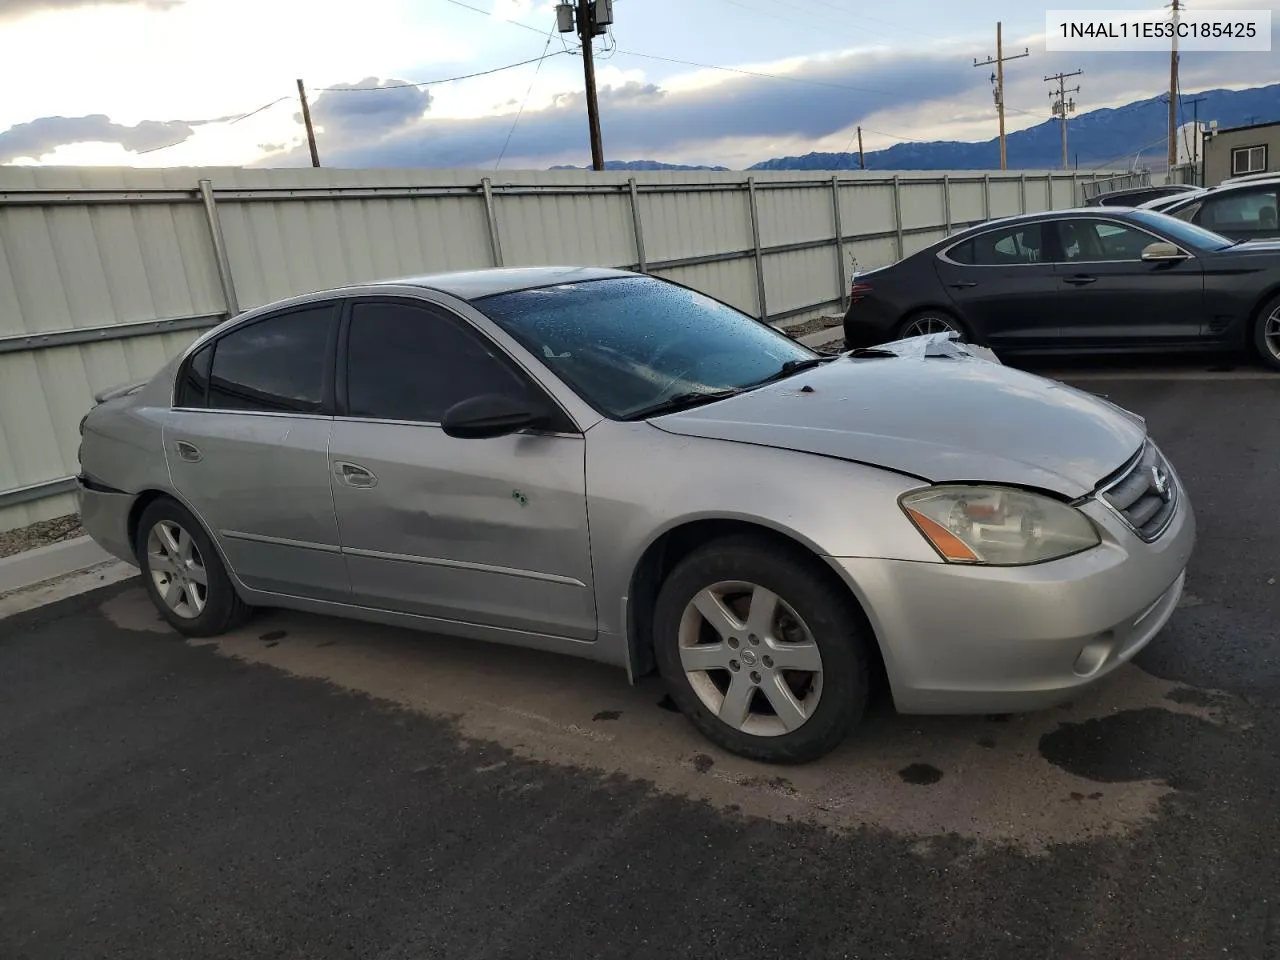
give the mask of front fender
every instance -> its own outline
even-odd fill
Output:
[[[704,520],[737,520],[765,527],[808,547],[818,556],[883,558],[937,563],[938,557],[901,512],[897,497],[924,484],[919,479],[872,467],[822,456],[744,443],[672,435],[646,424],[605,421],[587,432],[587,500],[601,637],[626,638],[626,606],[632,578],[646,551],[664,535],[681,526]]]

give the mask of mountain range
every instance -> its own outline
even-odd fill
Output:
[[[1082,169],[1113,166],[1129,167],[1137,158],[1138,164],[1164,168],[1168,117],[1168,94],[1109,108],[1096,109],[1068,119],[1069,162]],[[978,142],[948,141],[905,141],[864,155],[866,170],[935,170],[994,169],[999,167],[999,138]],[[1192,122],[1191,98],[1202,98],[1195,115],[1203,122],[1217,120],[1219,129],[1280,120],[1280,83],[1242,90],[1216,89],[1180,95],[1179,124]],[[1007,167],[1014,169],[1055,169],[1061,166],[1060,124],[1056,118],[1006,135]],[[858,169],[858,153],[811,153],[765,160],[750,166],[750,170],[829,170]],[[605,161],[608,170],[728,170],[722,166],[668,164],[652,160]],[[564,165],[551,169],[585,169]]]

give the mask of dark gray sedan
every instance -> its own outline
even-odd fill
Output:
[[[1104,353],[1251,349],[1265,365],[1280,370],[1280,241],[1236,241],[1163,213],[1140,209],[1089,208],[1018,216],[991,221],[953,235],[891,265],[855,276],[843,328],[848,348],[874,345],[905,336],[950,331],[1004,354]]]

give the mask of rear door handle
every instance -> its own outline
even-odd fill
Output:
[[[371,488],[377,485],[377,478],[371,471],[357,464],[337,460],[335,464],[335,474],[342,483],[355,488]]]
[[[184,461],[193,463],[198,462],[202,459],[202,455],[195,445],[183,440],[175,441],[175,448],[178,455]]]
[[[1096,277],[1084,275],[1075,275],[1077,276],[1065,277],[1064,282],[1074,285],[1084,285],[1096,282]]]
[[[949,284],[948,286],[954,289],[965,289],[977,286],[977,282],[973,281],[963,281]]]

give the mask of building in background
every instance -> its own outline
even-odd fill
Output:
[[[1204,186],[1215,186],[1231,177],[1268,172],[1280,172],[1280,121],[1213,130],[1204,138],[1203,153]]]

